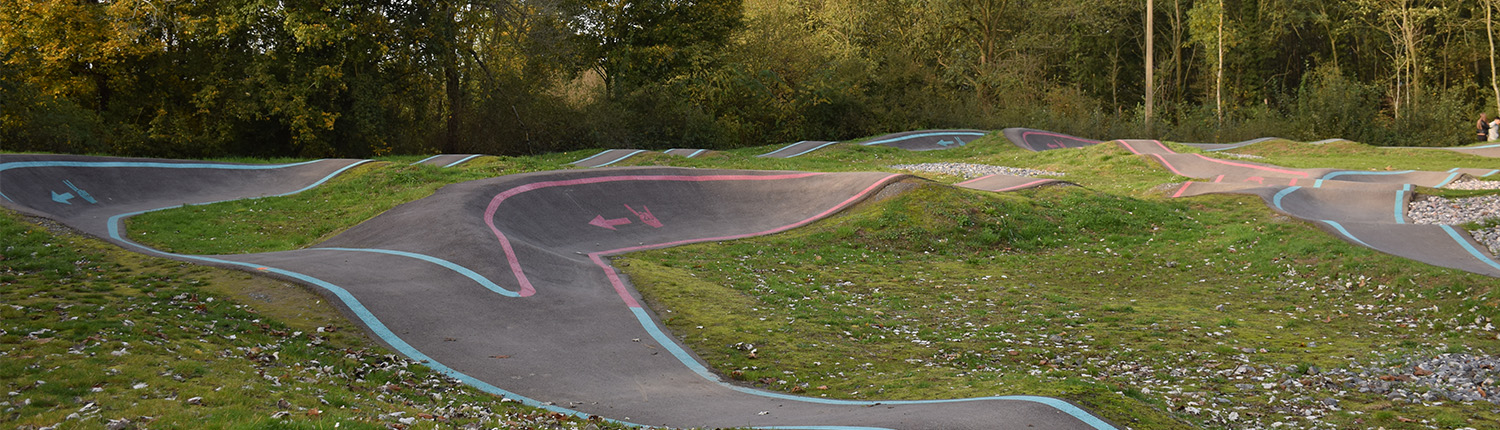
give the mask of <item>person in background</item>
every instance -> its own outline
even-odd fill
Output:
[[[1495,141],[1500,140],[1500,118],[1496,118],[1489,123],[1488,131],[1487,136],[1488,141]]]
[[[1482,112],[1477,123],[1478,135],[1478,141],[1487,141],[1489,128],[1487,114]]]

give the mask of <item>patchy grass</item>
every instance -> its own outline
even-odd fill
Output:
[[[457,428],[468,425],[511,428],[581,428],[587,423],[526,407],[473,389],[378,347],[317,296],[301,288],[244,274],[129,253],[110,245],[3,213],[0,218],[0,357],[0,406],[5,412],[0,423],[8,428],[105,428],[113,422],[121,428],[194,429],[208,428],[411,429]]]

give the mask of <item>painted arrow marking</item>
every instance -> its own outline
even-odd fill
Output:
[[[78,196],[82,198],[86,201],[92,204],[97,204],[97,200],[90,195],[90,194],[74,185],[70,180],[64,180],[63,183],[73,190]]]
[[[634,214],[644,223],[655,228],[660,228],[664,225],[650,212],[648,207],[644,206],[642,211],[636,211],[627,204],[624,206]]]
[[[615,226],[629,224],[632,222],[627,218],[606,219],[601,215],[597,215],[589,224],[613,230],[617,230]]]
[[[72,205],[71,204],[70,200],[76,197],[71,193],[67,192],[59,194],[55,191],[51,191],[51,196],[52,200],[59,203]]]

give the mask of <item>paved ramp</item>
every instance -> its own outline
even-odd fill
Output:
[[[961,130],[923,130],[889,134],[873,138],[860,144],[864,146],[889,146],[914,151],[923,151],[940,150],[961,147],[972,141],[988,134],[988,132],[981,130],[959,129]]]
[[[438,154],[411,164],[414,165],[428,165],[447,168],[455,166],[482,156],[482,154]]]
[[[759,155],[758,157],[769,158],[791,158],[803,155],[832,145],[839,142],[834,141],[799,141],[783,147],[769,153]]]
[[[404,204],[313,248],[283,252],[220,256],[167,255],[173,258],[258,272],[320,287],[376,337],[403,354],[488,391],[561,412],[597,415],[639,424],[702,427],[965,429],[1015,428],[1086,429],[1114,427],[1079,408],[1057,399],[1023,396],[927,401],[841,401],[766,392],[724,381],[662,329],[657,316],[641,305],[638,293],[609,265],[609,256],[644,249],[769,234],[802,226],[856,204],[903,176],[884,173],[806,173],[663,168],[614,168],[547,172],[508,176],[451,185],[426,199]],[[152,252],[129,241],[119,226],[123,216],[182,204],[289,193],[308,188],[358,163],[354,160],[333,160],[282,166],[246,166],[137,160],[119,161],[80,157],[0,156],[0,177],[6,206],[53,218],[137,250]],[[65,186],[69,193],[86,191],[98,203],[57,202]]]
[[[678,156],[686,158],[693,158],[714,153],[712,151],[705,149],[697,149],[675,148],[663,152],[668,155]]]
[[[1041,151],[1058,149],[1087,147],[1101,143],[1101,141],[1041,130],[1022,128],[1007,128],[1002,131],[1003,135],[1018,147],[1032,151]]]

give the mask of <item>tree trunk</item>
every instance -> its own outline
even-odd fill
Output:
[[[1223,8],[1223,0],[1219,0],[1219,15],[1217,42],[1217,51],[1218,57],[1216,70],[1215,89],[1216,117],[1221,128],[1223,124],[1223,114],[1222,91],[1224,55],[1224,43],[1223,38],[1224,18],[1225,12]]]
[[[1146,0],[1146,16],[1145,25],[1146,47],[1145,70],[1145,124],[1148,134],[1151,130],[1153,121],[1154,83],[1154,43],[1153,39],[1154,33],[1154,9],[1153,0]]]
[[[1495,96],[1497,109],[1497,113],[1500,113],[1500,81],[1497,81],[1496,72],[1496,53],[1492,20],[1492,13],[1494,6],[1494,0],[1487,0],[1485,5],[1486,11],[1486,27],[1489,46],[1489,58],[1491,75],[1490,79]]]

